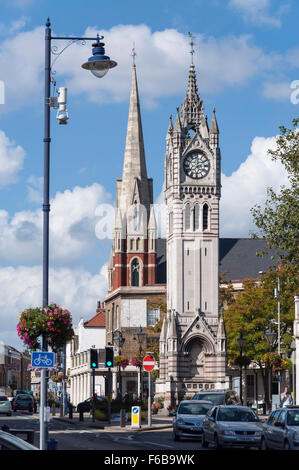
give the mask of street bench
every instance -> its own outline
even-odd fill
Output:
[[[24,429],[10,428],[7,426],[2,426],[2,430],[11,434],[18,436],[21,434],[22,435],[26,434],[26,441],[31,444],[34,445],[34,437],[35,431],[32,429]]]

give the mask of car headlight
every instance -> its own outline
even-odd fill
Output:
[[[183,419],[182,418],[178,418],[177,420],[177,424],[183,424],[181,425],[185,424]]]
[[[256,431],[255,434],[255,436],[260,437],[262,435],[262,431]]]

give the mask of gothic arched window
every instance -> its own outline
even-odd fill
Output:
[[[194,209],[194,217],[193,222],[194,228],[193,226],[194,231],[198,231],[199,229],[199,205],[197,204],[195,204]]]
[[[208,218],[209,208],[207,204],[204,204],[203,209],[203,231],[208,229]]]
[[[190,204],[188,202],[185,207],[184,213],[185,227],[185,231],[190,230],[190,226],[191,212]]]
[[[131,286],[139,286],[140,284],[140,265],[138,259],[135,258],[132,262],[131,265]]]

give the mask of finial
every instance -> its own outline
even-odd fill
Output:
[[[195,52],[194,48],[193,47],[195,44],[193,40],[193,37],[192,33],[189,32],[188,34],[190,39],[190,43],[189,43],[191,47],[190,53],[191,55],[191,63],[193,66],[193,56]]]
[[[136,55],[135,48],[135,42],[133,42],[132,55],[131,53],[133,60],[133,66],[135,66],[135,58],[137,54]]]
[[[46,24],[46,26],[48,29],[51,25],[50,20],[48,16]]]

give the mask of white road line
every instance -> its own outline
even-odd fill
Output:
[[[155,442],[145,441],[142,440],[138,442],[141,444],[144,444],[142,443],[149,444],[163,447],[167,447],[171,449],[175,449],[173,448],[175,447],[164,444],[160,444]]]

